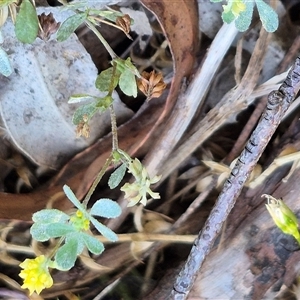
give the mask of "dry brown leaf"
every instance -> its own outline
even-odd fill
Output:
[[[151,131],[147,135],[137,146],[136,151],[148,140],[164,121],[168,118],[176,102],[182,83],[183,77],[190,75],[195,59],[195,54],[198,48],[199,43],[198,14],[197,1],[191,0],[170,1],[166,0],[159,1],[145,0],[140,0],[141,3],[155,15],[160,24],[169,44],[173,59],[174,76],[171,85],[170,91],[166,101],[165,107]]]

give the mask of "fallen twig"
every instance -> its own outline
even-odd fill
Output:
[[[222,191],[209,217],[194,244],[187,260],[185,264],[177,278],[171,293],[168,299],[185,299],[192,287],[197,274],[207,255],[210,251],[223,225],[235,203],[235,202],[241,191],[243,186],[271,138],[276,129],[300,88],[300,58],[298,56],[286,79],[277,91],[269,93],[267,106],[257,126],[236,163],[229,177],[225,183]]]

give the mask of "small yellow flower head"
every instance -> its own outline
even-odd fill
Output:
[[[19,276],[24,280],[24,284],[21,287],[24,289],[29,289],[30,295],[36,291],[37,294],[40,294],[41,291],[46,288],[50,288],[53,284],[53,280],[49,273],[49,269],[48,271],[50,261],[42,254],[34,259],[27,259],[19,265],[24,269],[20,272]]]
[[[267,208],[273,220],[277,226],[283,233],[291,235],[300,243],[300,236],[298,228],[298,221],[295,215],[289,208],[282,200],[275,199],[275,198],[269,195],[262,195],[262,197],[266,197],[268,201],[268,204],[266,204],[266,208]]]
[[[129,200],[129,204],[126,206],[130,207],[135,205],[140,202],[144,205],[148,204],[147,203],[147,193],[154,199],[159,199],[160,197],[159,193],[153,192],[150,187],[150,185],[155,183],[160,180],[160,176],[155,176],[151,179],[146,169],[137,158],[130,162],[128,168],[128,172],[132,173],[136,181],[132,183],[127,183],[121,187],[121,191],[125,192],[125,198]]]
[[[75,228],[79,231],[85,230],[86,232],[90,227],[90,222],[89,220],[85,218],[84,214],[79,210],[77,210],[76,214],[71,217],[70,220],[70,221]]]

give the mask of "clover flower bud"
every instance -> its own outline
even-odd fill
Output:
[[[266,197],[269,203],[265,205],[270,214],[273,220],[277,226],[283,233],[291,235],[297,240],[300,245],[300,236],[298,228],[298,221],[295,215],[285,203],[281,200],[276,199],[269,195],[265,195],[265,194],[261,197]]]
[[[84,215],[80,210],[77,210],[75,215],[73,215],[70,219],[70,221],[73,225],[78,231],[82,231],[82,230],[86,231],[88,230],[90,226],[90,222]]]
[[[225,13],[231,12],[236,18],[240,15],[241,12],[245,11],[246,7],[245,3],[241,0],[236,0],[232,1],[229,1],[227,5],[223,5],[223,9]]]
[[[121,187],[121,191],[125,192],[125,198],[129,200],[128,207],[133,206],[140,202],[141,204],[146,205],[147,203],[147,193],[154,199],[159,199],[160,197],[159,193],[153,192],[150,187],[150,185],[155,183],[160,180],[160,176],[155,176],[151,179],[146,169],[136,157],[135,159],[130,161],[128,167],[128,171],[135,177],[135,182],[131,183],[127,183]]]

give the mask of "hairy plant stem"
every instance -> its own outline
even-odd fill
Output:
[[[106,49],[109,54],[113,60],[114,59],[118,57],[117,56],[116,54],[104,38],[91,21],[87,20],[86,19],[85,23],[89,29],[93,31],[98,38]]]
[[[109,108],[110,110],[111,123],[112,141],[112,149],[113,151],[117,151],[119,149],[118,146],[118,140],[117,127],[115,111],[114,112],[113,104],[111,104]]]
[[[103,19],[97,17],[93,17],[94,19],[100,23],[103,23],[118,29],[122,31],[126,34],[122,28],[120,26],[113,23],[109,21],[107,21]]]
[[[86,208],[87,206],[87,205],[91,197],[91,196],[94,192],[97,186],[101,180],[103,176],[108,168],[113,159],[113,157],[112,152],[110,155],[103,166],[101,170],[95,179],[92,185],[84,199],[82,203]]]
[[[52,259],[55,255],[62,244],[64,242],[65,238],[66,237],[60,237],[55,246],[47,256],[50,259]]]
[[[112,141],[112,151],[117,151],[118,149],[118,137],[117,128],[116,115],[114,110],[113,103],[111,103],[110,107],[109,105],[111,122]],[[114,61],[112,62],[113,68],[110,85],[108,95],[112,97],[112,95],[114,88],[114,81],[116,74],[116,62]]]
[[[90,199],[95,190],[97,185],[98,185],[113,159],[113,152],[118,150],[118,139],[117,128],[116,115],[114,110],[113,103],[111,103],[109,107],[110,111],[111,122],[112,140],[112,151],[109,157],[97,176],[82,203],[86,207]],[[116,74],[116,64],[113,60],[112,64],[113,66],[113,71],[112,73],[111,80],[107,97],[108,96],[112,97],[112,96],[114,89],[114,81]]]

